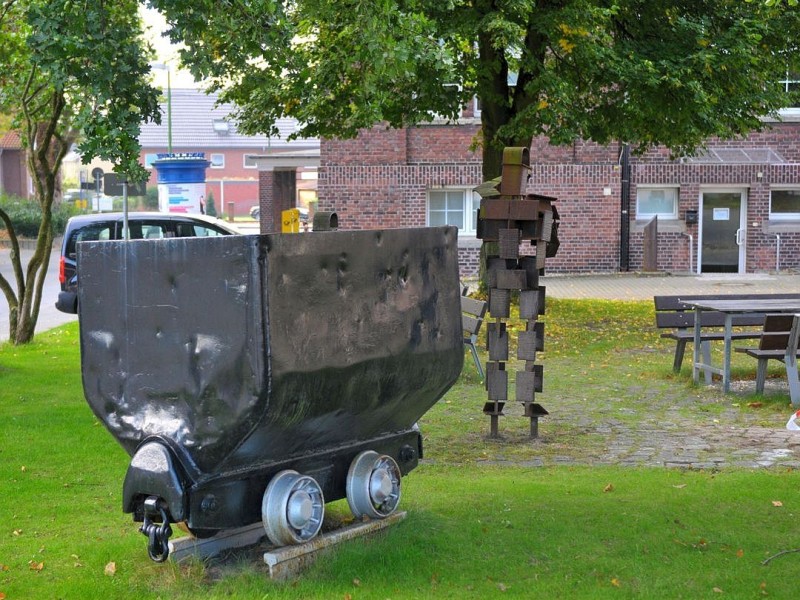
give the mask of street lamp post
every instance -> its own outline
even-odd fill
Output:
[[[168,64],[155,62],[151,63],[151,67],[156,69],[165,70],[167,75],[167,115],[168,137],[168,153],[172,155],[172,120],[171,97],[171,70]]]

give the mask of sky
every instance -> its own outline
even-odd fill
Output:
[[[171,44],[168,38],[161,35],[166,29],[166,22],[163,16],[156,10],[140,6],[145,32],[145,37],[152,43],[158,57],[157,61],[168,65],[171,70],[170,76],[172,88],[195,88],[199,86],[187,71],[179,68],[179,62],[178,47]],[[153,69],[154,85],[164,88],[168,85],[166,71],[162,69]]]

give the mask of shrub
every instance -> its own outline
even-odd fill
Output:
[[[213,217],[217,217],[217,213],[213,191],[209,191],[206,201],[206,214]]]
[[[14,227],[16,234],[21,237],[37,238],[41,223],[41,208],[35,200],[30,200],[12,196],[0,195],[0,207],[8,214]],[[52,224],[54,235],[59,235],[64,232],[67,220],[72,216],[80,212],[74,205],[62,202],[58,206],[54,206],[52,213]],[[0,220],[0,229],[5,229],[5,225]]]
[[[145,198],[144,203],[145,208],[149,210],[158,210],[159,208],[158,187],[148,187],[146,190],[146,194]]]

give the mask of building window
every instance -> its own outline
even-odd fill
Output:
[[[783,91],[796,97],[798,92],[800,89],[800,74],[790,71],[788,68],[782,79],[778,82]],[[800,103],[796,98],[787,106],[782,109],[781,112],[790,113],[795,113],[800,112]]]
[[[437,226],[450,225],[458,227],[461,233],[474,234],[476,229],[478,212],[480,204],[480,197],[469,189],[448,189],[444,190],[430,190],[428,196],[428,212],[427,217],[429,226]]]
[[[214,132],[220,135],[227,135],[229,132],[229,124],[226,120],[222,119],[213,119],[213,128]]]
[[[772,189],[770,196],[770,212],[769,216],[771,220],[800,220],[800,189]]]
[[[211,153],[210,156],[210,168],[224,168],[225,164],[225,154]]]
[[[244,168],[257,168],[256,155],[245,154],[244,157],[243,164]]]
[[[637,190],[637,205],[636,209],[637,219],[647,219],[657,216],[664,219],[677,219],[678,213],[678,188],[661,187],[657,188],[645,188],[639,187]]]

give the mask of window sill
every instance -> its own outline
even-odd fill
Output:
[[[458,248],[480,248],[483,242],[481,239],[477,239],[474,233],[463,233],[459,232],[458,243]]]
[[[765,221],[763,228],[763,231],[768,234],[793,233],[800,233],[800,219],[796,220],[777,220]]]
[[[686,231],[686,226],[685,221],[678,219],[673,219],[659,218],[657,223],[658,233],[682,233]],[[636,233],[642,233],[647,225],[650,221],[650,219],[645,220],[637,220],[632,223],[631,232]]]

